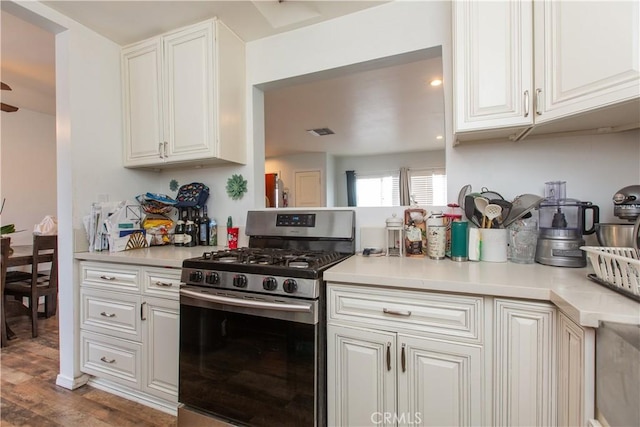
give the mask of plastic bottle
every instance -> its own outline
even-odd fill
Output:
[[[211,246],[216,246],[218,245],[217,240],[217,223],[215,219],[211,218],[209,222],[209,240],[208,245]]]

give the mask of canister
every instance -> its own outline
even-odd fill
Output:
[[[442,225],[429,225],[427,232],[427,251],[429,258],[434,259],[445,259],[446,237],[446,226]]]
[[[453,221],[451,224],[451,259],[454,261],[468,261],[468,238],[467,240],[468,225],[468,221]]]

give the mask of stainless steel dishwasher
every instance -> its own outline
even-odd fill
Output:
[[[607,322],[603,322],[596,332],[596,417],[603,426],[618,426],[623,427],[640,426],[640,326]]]

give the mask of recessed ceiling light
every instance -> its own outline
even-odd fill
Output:
[[[310,129],[306,131],[309,133],[315,136],[324,136],[334,134],[334,133],[335,132],[330,129],[325,127],[326,128],[320,128]]]
[[[438,79],[435,79],[430,82],[431,86],[438,86],[442,84],[442,80]]]
[[[437,134],[436,139],[439,140],[443,139],[443,136],[442,135],[438,135]]]

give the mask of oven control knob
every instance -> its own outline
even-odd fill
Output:
[[[233,277],[233,286],[235,287],[242,288],[246,288],[247,286],[247,279],[246,275],[238,274]]]
[[[286,279],[283,283],[283,288],[285,292],[290,293],[294,293],[296,292],[298,288],[297,283],[294,279]]]
[[[276,289],[277,287],[277,280],[273,277],[267,277],[265,278],[264,278],[262,283],[265,290],[272,291]]]
[[[211,272],[207,274],[205,279],[206,283],[215,285],[219,283],[219,274],[216,272]]]
[[[202,271],[196,270],[189,273],[189,281],[192,282],[197,283],[202,281],[203,279],[203,275]]]

